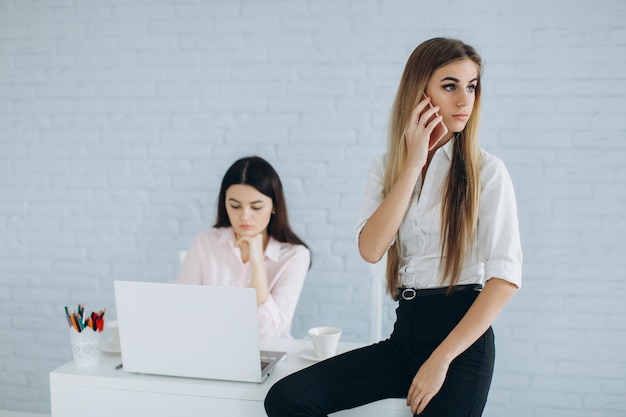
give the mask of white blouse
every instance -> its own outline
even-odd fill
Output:
[[[476,239],[463,265],[458,285],[483,283],[492,278],[500,278],[521,287],[522,263],[522,254],[515,194],[510,176],[502,160],[481,149],[480,186],[480,201]],[[399,270],[399,285],[413,288],[436,288],[444,286],[440,267],[441,249],[441,206],[447,178],[451,165],[453,139],[436,151],[428,168],[425,182],[420,174],[407,212],[399,230],[400,249]],[[357,237],[369,218],[383,201],[382,191],[386,160],[386,155],[381,155],[373,161],[370,167],[362,208],[358,221]]]

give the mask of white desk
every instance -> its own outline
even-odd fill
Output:
[[[299,357],[298,353],[304,346],[300,339],[262,347],[265,349],[288,351],[287,358],[279,364],[275,372],[262,384],[170,377],[130,373],[114,369],[122,360],[119,354],[102,353],[98,366],[87,368],[75,367],[71,361],[50,372],[50,385],[52,417],[124,417],[128,416],[167,417],[183,415],[187,417],[208,417],[265,416],[263,401],[269,389],[275,382],[288,375],[312,363]],[[333,417],[382,417],[405,417],[412,416],[403,399],[387,399],[361,407],[332,414]],[[346,351],[362,345],[352,343],[341,343],[338,351]]]

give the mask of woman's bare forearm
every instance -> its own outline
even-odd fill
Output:
[[[381,259],[395,236],[405,215],[407,208],[409,205],[421,168],[415,168],[411,169],[407,168],[403,172],[399,177],[397,181],[376,211],[372,215],[367,221],[359,236],[359,251],[363,259],[371,263],[376,263]]]
[[[463,318],[441,344],[436,348],[431,357],[441,360],[448,364],[475,342],[493,323],[503,308],[515,294],[517,290],[517,286],[507,281],[496,278],[492,278],[486,282],[485,286]]]

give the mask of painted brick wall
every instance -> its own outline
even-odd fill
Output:
[[[49,413],[48,372],[71,358],[69,341],[61,307],[84,302],[88,309],[113,308],[112,280],[120,279],[171,281],[177,270],[177,251],[186,248],[194,235],[212,224],[218,183],[226,167],[239,156],[258,153],[274,163],[284,182],[293,225],[314,250],[314,261],[297,312],[293,333],[300,338],[309,326],[329,323],[345,328],[345,340],[367,341],[369,333],[369,266],[358,257],[353,229],[370,160],[384,149],[388,113],[406,58],[419,42],[438,35],[459,37],[478,48],[485,60],[482,146],[505,160],[516,185],[525,254],[524,287],[495,323],[498,349],[497,368],[485,416],[611,417],[626,416],[626,253],[623,236],[626,230],[626,2],[620,0],[487,1],[279,0],[274,1],[82,0],[0,0],[0,409]],[[392,327],[393,303],[386,302],[385,333]]]

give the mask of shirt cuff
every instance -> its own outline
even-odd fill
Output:
[[[490,261],[485,264],[485,279],[488,280],[492,278],[498,278],[509,282],[515,285],[519,288],[521,288],[521,265],[517,263],[508,261]]]
[[[264,304],[260,305],[258,308],[259,321],[259,325],[267,329],[272,329],[271,333],[277,336],[284,334],[284,325],[282,316],[280,310],[271,295],[270,295]]]

